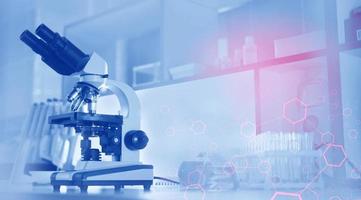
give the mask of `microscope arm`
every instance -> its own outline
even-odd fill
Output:
[[[132,130],[140,130],[140,102],[136,94],[132,88],[127,84],[112,80],[107,79],[104,89],[108,90],[116,96],[120,104],[121,110],[121,114],[126,120],[124,121],[123,130],[124,133],[130,133],[125,135],[125,139],[122,142],[122,146],[126,146],[128,148],[122,148],[122,156],[123,156],[122,160],[129,162],[139,162],[139,151],[134,151],[134,147],[136,150],[143,149],[148,141],[148,138],[145,139],[146,142],[137,147],[137,145],[132,144],[132,141],[127,140],[127,135],[133,137],[138,137],[140,138],[145,136],[139,135],[140,136],[132,135]]]

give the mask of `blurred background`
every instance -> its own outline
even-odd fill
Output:
[[[218,177],[212,176],[212,187],[202,181],[202,187],[215,190],[235,187],[234,184],[253,188],[287,188],[323,188],[335,180],[342,180],[343,185],[349,187],[359,186],[361,159],[361,114],[359,86],[361,82],[361,2],[357,0],[152,0],[85,0],[79,1],[67,0],[57,1],[35,0],[2,0],[0,4],[0,100],[0,137],[0,149],[2,153],[0,179],[4,182],[10,181],[22,144],[30,138],[24,124],[34,103],[45,102],[49,99],[64,99],[73,87],[75,79],[58,75],[42,62],[40,58],[19,40],[19,35],[26,29],[33,31],[39,24],[43,23],[67,38],[86,53],[96,52],[108,62],[110,78],[128,84],[136,90],[141,102],[142,128],[148,134],[150,141],[146,149],[141,152],[141,161],[155,165],[155,174],[179,179],[179,167],[185,161],[207,161],[218,167]],[[110,100],[104,107],[111,110],[117,106]],[[65,161],[56,163],[47,160],[58,168],[62,168]],[[233,179],[237,173],[237,184]],[[333,197],[326,194],[325,199]]]

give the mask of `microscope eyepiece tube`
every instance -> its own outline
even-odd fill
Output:
[[[37,29],[35,33],[45,41],[49,46],[49,47],[54,53],[58,58],[60,60],[65,63],[71,69],[75,72],[77,72],[81,71],[89,60],[89,55],[88,55],[83,52],[71,42],[64,37],[61,37],[58,33],[54,32],[44,24],[40,24]]]
[[[21,41],[22,41],[30,47],[33,51],[42,56],[43,57],[50,53],[49,52],[47,48],[47,44],[43,41],[38,38],[28,30],[25,30],[20,36]]]
[[[31,31],[26,30],[20,35],[20,39],[30,47],[32,48],[32,50],[41,55],[43,61],[59,74],[64,75],[70,75],[83,70],[90,59],[89,55],[83,52],[68,40],[64,37],[61,37],[58,33],[54,32],[49,28],[43,24],[40,24],[36,30],[36,34],[41,38],[39,38],[30,32]]]
[[[48,43],[49,43],[54,39],[55,35],[55,34],[50,28],[49,29],[46,25],[43,24],[39,25],[35,32],[38,36]]]

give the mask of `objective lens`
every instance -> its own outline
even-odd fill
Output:
[[[95,114],[96,112],[96,102],[89,102],[88,105],[88,112],[92,114]]]
[[[81,88],[75,87],[74,88],[70,94],[69,94],[67,98],[68,102],[70,102],[74,101],[74,99],[80,95]]]
[[[73,111],[77,111],[79,108],[80,107],[82,106],[84,102],[84,98],[80,95],[78,95],[76,99],[72,102],[71,106],[71,110]]]

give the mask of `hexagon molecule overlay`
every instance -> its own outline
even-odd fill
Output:
[[[302,122],[306,119],[308,110],[307,106],[304,102],[297,98],[294,98],[287,101],[283,104],[283,118],[292,124],[296,124]]]
[[[297,193],[289,192],[275,192],[272,197],[271,200],[302,200],[301,194]]]
[[[332,167],[340,167],[343,165],[347,158],[343,145],[329,144],[325,150],[323,154],[323,157],[327,166]],[[333,158],[335,159],[332,159]]]

